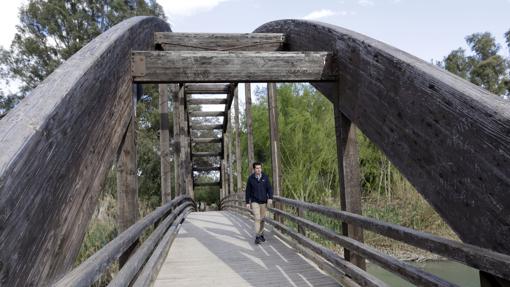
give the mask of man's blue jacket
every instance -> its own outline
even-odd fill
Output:
[[[267,200],[273,198],[273,193],[271,185],[268,176],[262,173],[260,179],[256,179],[255,172],[249,176],[246,186],[245,194],[246,204],[253,202],[261,204],[267,203]]]

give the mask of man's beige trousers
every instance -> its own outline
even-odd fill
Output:
[[[259,236],[263,234],[264,228],[264,221],[261,220],[266,216],[266,204],[262,204],[251,202],[251,207],[253,212],[255,224],[255,230],[256,236]]]

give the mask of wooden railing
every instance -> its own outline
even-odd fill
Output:
[[[129,248],[134,245],[148,228],[154,225],[154,229],[150,235],[137,249],[120,269],[108,286],[147,286],[151,284],[157,275],[167,253],[180,228],[181,224],[189,212],[195,210],[195,202],[188,196],[179,196],[152,212],[123,232],[77,267],[68,273],[54,284],[54,286],[89,286],[96,282],[107,269],[112,264]]]
[[[312,251],[314,256],[318,255],[333,265],[361,286],[388,286],[384,282],[349,262],[336,253],[306,236],[308,230],[318,235],[323,239],[343,247],[418,286],[458,286],[410,264],[388,255],[366,244],[340,234],[326,227],[306,219],[304,211],[312,212],[340,222],[344,222],[427,251],[436,254],[498,277],[505,280],[510,280],[510,256],[477,246],[439,237],[434,235],[352,213],[342,211],[329,207],[281,197],[273,197],[279,208],[268,207],[268,210],[284,220],[275,220],[267,216],[264,220],[302,246]],[[251,210],[245,207],[244,200],[244,192],[226,196],[221,202],[221,209],[234,210],[243,214],[251,214]],[[289,210],[295,210],[294,215]],[[294,224],[283,223],[289,221]]]

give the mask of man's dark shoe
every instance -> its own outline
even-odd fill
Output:
[[[256,244],[260,244],[262,242],[260,238],[260,236],[256,236],[255,243]]]
[[[264,235],[262,235],[259,237],[261,242],[265,242],[266,240],[264,237]]]

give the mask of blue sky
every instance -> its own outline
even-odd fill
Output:
[[[311,19],[329,23],[353,30],[389,44],[425,60],[440,60],[452,50],[461,47],[466,47],[464,37],[475,32],[491,32],[502,45],[502,53],[507,56],[508,50],[504,43],[503,34],[510,29],[510,0],[428,0],[316,0],[312,1],[268,0],[157,0],[163,7],[175,32],[250,32],[265,23],[274,20],[292,18]],[[10,0],[3,3],[0,12],[0,44],[7,48],[14,36],[18,7],[27,0]]]

